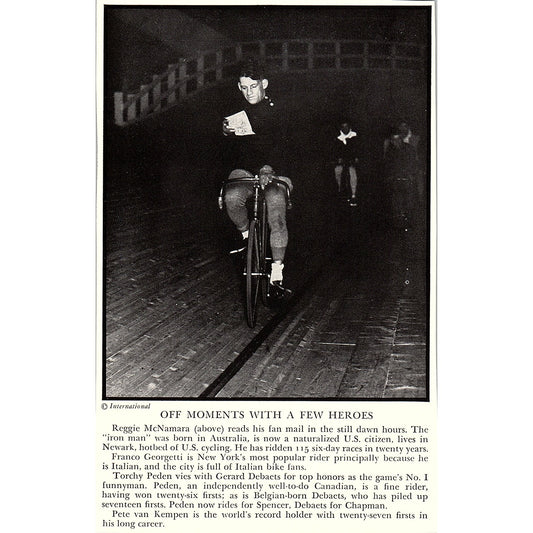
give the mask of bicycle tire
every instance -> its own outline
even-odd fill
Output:
[[[261,298],[262,302],[265,306],[269,305],[268,297],[269,283],[269,276],[267,270],[267,252],[269,248],[269,228],[266,218],[266,204],[263,204],[263,208],[261,220],[261,229],[260,252],[260,268],[262,275],[260,279]]]
[[[257,302],[259,290],[260,256],[258,229],[256,226],[256,221],[252,220],[249,229],[246,268],[246,307],[247,321],[250,328],[255,327],[257,315]]]

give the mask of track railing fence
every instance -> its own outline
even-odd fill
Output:
[[[130,94],[114,92],[114,122],[120,126],[129,125],[166,110],[207,87],[212,86],[235,75],[235,66],[246,56],[253,55],[261,58],[270,72],[293,72],[370,69],[393,70],[425,70],[426,46],[415,43],[388,42],[365,40],[272,40],[237,44],[217,50],[202,51],[194,57],[180,59],[177,63],[169,65],[165,73],[153,76],[152,82],[140,86],[139,90]]]

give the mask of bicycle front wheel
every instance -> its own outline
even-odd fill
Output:
[[[260,262],[260,254],[258,230],[255,219],[250,224],[249,230],[246,269],[246,305],[247,321],[250,328],[255,327],[257,315],[257,304],[259,289],[259,282],[261,277]]]
[[[269,238],[270,232],[266,218],[266,205],[263,210],[261,229],[260,252],[259,258],[260,264],[260,270],[262,274],[260,278],[260,283],[261,297],[262,301],[265,306],[269,305],[268,299],[269,277],[267,270],[268,265],[267,254],[269,251]]]

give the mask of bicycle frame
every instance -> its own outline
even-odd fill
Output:
[[[246,266],[243,274],[246,278],[246,314],[249,327],[255,327],[257,315],[257,299],[260,291],[263,304],[268,306],[268,292],[269,284],[268,261],[266,254],[268,246],[268,232],[266,200],[258,176],[237,178],[225,181],[222,186],[219,197],[219,207],[223,209],[223,193],[226,185],[238,183],[253,183],[253,202],[249,228],[248,245],[246,252]],[[287,196],[287,207],[290,207],[290,194],[288,184],[282,180],[272,177],[271,182],[284,184]]]

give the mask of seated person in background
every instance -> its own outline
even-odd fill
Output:
[[[356,207],[357,176],[355,164],[358,162],[358,141],[356,132],[352,130],[349,122],[346,121],[340,124],[340,131],[334,142],[334,147],[335,167],[334,169],[338,192],[342,193],[342,175],[346,165],[349,173],[351,196],[350,200],[350,205]]]
[[[265,192],[270,232],[270,242],[273,262],[270,278],[270,294],[275,298],[280,298],[286,295],[286,290],[283,285],[284,258],[288,242],[288,232],[286,222],[287,196],[285,188],[282,184],[271,182],[270,177],[274,175],[288,184],[292,190],[292,182],[286,177],[287,135],[286,112],[275,104],[266,94],[268,82],[261,64],[252,58],[244,62],[241,67],[238,80],[238,88],[245,99],[239,110],[245,112],[249,122],[236,130],[227,118],[223,120],[223,133],[233,143],[238,155],[228,179],[231,179],[259,174]],[[247,200],[253,196],[253,187],[251,183],[230,183],[225,186],[224,202],[228,216],[242,236],[232,253],[239,253],[246,249],[247,243],[249,223],[248,211],[246,206]]]
[[[391,197],[393,219],[404,219],[412,215],[413,209],[417,195],[417,187],[419,164],[417,148],[419,140],[418,136],[414,135],[406,122],[402,122],[394,128],[391,135],[384,142],[384,155],[385,177]]]

